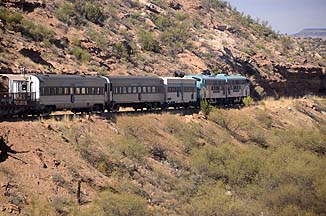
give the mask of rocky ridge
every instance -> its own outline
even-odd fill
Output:
[[[189,73],[198,73],[207,68],[216,73],[239,73],[249,77],[253,82],[253,92],[255,97],[272,96],[300,96],[308,93],[317,94],[325,92],[325,56],[320,52],[310,48],[299,40],[277,34],[269,28],[267,23],[258,21],[238,12],[225,2],[218,0],[211,1],[205,0],[187,1],[183,0],[175,1],[159,0],[151,1],[143,0],[113,1],[107,2],[99,0],[90,5],[88,1],[75,0],[71,1],[65,1],[5,0],[0,2],[1,7],[0,66],[1,73],[19,73],[19,66],[25,66],[26,72],[41,73],[58,73],[120,75],[147,75],[168,76],[179,70]]]

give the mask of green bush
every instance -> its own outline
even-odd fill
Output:
[[[226,1],[220,0],[202,0],[202,4],[204,8],[208,9],[213,8],[222,8],[220,9],[227,8],[231,8],[230,4]]]
[[[0,9],[0,18],[4,23],[7,28],[11,30],[17,30],[17,26],[22,23],[23,18],[22,14],[18,13],[19,12],[8,11],[10,10],[3,8],[5,9]]]
[[[165,45],[170,52],[175,53],[181,52],[185,50],[186,49],[191,48],[192,45],[189,41],[190,37],[191,37],[190,32],[188,25],[180,24],[175,26],[166,28],[160,35],[160,39],[163,45]]]
[[[125,138],[118,140],[119,145],[120,147],[120,151],[121,151],[123,155],[125,155],[129,158],[136,161],[137,162],[143,162],[145,158],[149,153],[150,152],[146,149],[145,145],[138,140],[134,138],[130,137],[132,138]]]
[[[206,117],[207,119],[207,117],[211,111],[212,109],[212,107],[206,99],[202,99],[201,102],[201,111],[204,115]]]
[[[73,3],[69,2],[66,2],[62,5],[56,10],[56,14],[57,18],[63,22],[67,23],[69,25],[78,25],[76,26],[83,24],[83,20],[84,18],[96,24],[101,24],[104,22],[105,18],[102,7],[98,4],[90,1],[82,1],[80,0]]]
[[[145,216],[150,214],[147,208],[147,204],[145,200],[138,196],[131,194],[124,193],[122,194],[115,194],[111,192],[107,191],[102,193],[98,195],[93,204],[88,208],[77,214],[78,215],[98,215],[131,216],[129,215],[138,216]]]
[[[250,96],[246,96],[248,97],[243,98],[243,104],[248,107],[249,106],[251,106],[252,105],[254,101],[252,97]]]
[[[96,42],[97,46],[102,49],[106,49],[108,47],[109,43],[105,36],[104,36],[105,34],[101,32],[92,31],[89,31],[88,30],[87,35],[92,41]]]
[[[296,148],[292,145],[287,144],[283,144],[268,156],[263,169],[261,169],[261,175],[262,179],[258,185],[259,189],[259,199],[263,200],[266,205],[280,212],[282,212],[290,206],[299,209],[302,215],[312,212],[318,215],[324,215],[326,212],[325,208],[326,194],[326,183],[323,171],[321,171],[326,169],[324,160],[308,152],[303,151]]]
[[[72,52],[72,53],[77,59],[78,60],[82,62],[82,63],[86,63],[90,61],[91,56],[88,52],[80,47],[76,46],[74,46]]]
[[[165,16],[159,15],[154,14],[153,17],[153,21],[156,26],[162,31],[163,31],[167,28],[173,26],[173,19],[171,19]]]
[[[235,198],[232,194],[228,194],[224,187],[223,183],[217,181],[217,183],[210,185],[200,187],[199,191],[191,198],[189,203],[180,208],[183,215],[194,216],[205,215],[209,216],[210,215],[221,215],[225,216],[242,215],[254,215],[262,211],[253,205],[249,205],[245,202],[239,199]]]
[[[138,38],[139,42],[141,45],[142,49],[148,51],[152,51],[156,53],[159,53],[160,51],[159,43],[156,41],[152,33],[151,32],[143,31],[145,30],[140,30],[138,33]]]
[[[236,149],[228,144],[226,144],[219,147],[206,146],[200,149],[194,149],[191,153],[191,163],[193,168],[195,172],[203,176],[217,180],[228,181],[227,171],[225,166],[227,161],[234,159],[237,155]]]
[[[57,18],[61,21],[69,25],[78,25],[82,24],[82,19],[81,15],[76,12],[74,4],[69,2],[64,2],[64,4],[59,7],[56,11],[55,13]]]
[[[268,112],[260,109],[256,109],[255,112],[256,119],[261,123],[263,127],[270,129],[272,127],[273,121],[272,116],[271,116],[267,113]]]
[[[22,34],[33,39],[33,40],[38,41],[38,42],[43,41],[43,42],[48,41],[53,38],[54,34],[54,32],[45,26],[41,24],[35,24],[34,22],[27,20],[23,20],[21,24],[22,30]]]
[[[81,14],[83,14],[86,19],[96,24],[102,24],[104,20],[104,17],[102,8],[99,4],[92,2],[86,2],[81,8]]]

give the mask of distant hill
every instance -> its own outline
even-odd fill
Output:
[[[318,38],[322,38],[326,39],[326,28],[306,28],[308,29],[303,29],[303,30],[295,34],[294,36],[299,37],[307,37]]]

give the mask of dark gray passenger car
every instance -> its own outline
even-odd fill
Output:
[[[108,76],[109,80],[111,84],[112,96],[111,104],[112,108],[116,110],[120,107],[133,107],[135,110],[145,108],[150,109],[154,109],[163,106],[165,98],[164,89],[164,84],[162,79],[157,77],[124,76]]]
[[[93,110],[97,111],[101,111],[105,109],[107,101],[109,101],[109,85],[107,77],[94,76],[74,75],[42,75],[38,74],[34,76],[36,76],[39,82],[38,88],[40,93],[39,99],[39,103],[42,110],[48,111],[60,110],[85,111],[89,111]]]

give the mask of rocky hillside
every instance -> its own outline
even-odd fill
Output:
[[[192,1],[180,0],[131,0],[123,1],[115,0],[109,1],[99,0],[95,1],[79,0],[64,1],[60,0],[49,1],[23,0],[0,0],[0,73],[19,73],[19,66],[25,67],[26,72],[47,73],[77,73],[115,75],[172,75],[173,71],[180,70],[189,73],[198,73],[207,68],[216,73],[238,73],[248,76],[253,82],[253,95],[259,97],[267,95],[276,96],[297,96],[310,93],[318,94],[326,90],[325,68],[325,57],[314,50],[306,49],[304,43],[290,37],[277,34],[269,28],[267,22],[261,22],[239,12],[223,1],[219,0],[196,0]]]
[[[325,176],[326,164],[326,100],[318,98],[306,98],[295,100],[265,100],[254,106],[241,109],[215,109],[205,118],[202,114],[191,113],[184,115],[173,113],[154,114],[112,115],[107,118],[96,116],[78,119],[58,121],[52,120],[27,122],[0,122],[0,215],[10,215],[10,212],[36,216],[40,215],[113,215],[117,216],[182,215],[192,216],[205,215],[265,215],[269,216],[276,215],[326,215],[326,180]],[[76,199],[80,182],[80,198]]]

